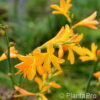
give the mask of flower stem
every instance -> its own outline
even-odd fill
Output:
[[[95,71],[97,67],[98,63],[98,61],[96,61],[90,74],[86,88],[85,93],[85,99],[83,100],[87,100],[86,95],[87,94],[91,84],[93,74]]]
[[[7,54],[8,66],[8,74],[10,78],[12,83],[12,88],[14,85],[14,83],[12,75],[12,68],[10,58],[10,48],[9,39],[5,30],[5,36],[7,47]]]

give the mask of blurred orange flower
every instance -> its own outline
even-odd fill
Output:
[[[71,0],[60,0],[60,6],[59,6],[55,4],[50,6],[52,8],[56,10],[56,11],[51,12],[54,14],[63,14],[70,22],[71,20],[69,14],[69,10],[72,6],[71,2],[70,4]]]
[[[100,71],[97,72],[92,75],[96,77],[96,78],[100,78]]]
[[[99,71],[95,73],[92,75],[100,80],[100,71]]]
[[[15,49],[14,45],[13,47],[10,47],[10,58],[16,58],[18,53],[19,52]],[[3,53],[0,57],[0,61],[6,60],[7,58],[7,54],[6,53],[8,52]]]
[[[21,71],[24,75],[25,78],[27,76],[29,80],[32,80],[35,76],[37,71],[41,76],[44,72],[44,69],[42,65],[46,56],[45,57],[45,53],[40,53],[42,52],[38,50],[40,49],[35,49],[33,53],[32,54],[34,55],[28,55],[24,56],[22,55],[18,55],[17,58],[22,61],[24,62],[21,63],[16,65],[15,67],[19,69],[19,71],[15,74],[19,74]]]
[[[34,56],[28,55],[26,56],[18,55],[18,60],[19,58],[22,62],[23,60],[23,62],[15,66],[15,67],[19,69],[19,71],[15,74],[19,74],[21,71],[24,75],[25,78],[27,76],[29,80],[32,80],[36,74],[36,58],[35,60]]]
[[[96,25],[100,23],[96,20],[95,19],[97,15],[97,12],[94,12],[93,14],[81,21],[74,25],[74,27],[81,26],[86,26],[93,29],[97,29]]]
[[[16,94],[12,97],[17,98],[27,96],[39,96],[43,99],[41,100],[48,100],[45,95],[42,94],[29,92],[24,89],[17,86],[14,87],[16,91],[20,93],[19,95]]]

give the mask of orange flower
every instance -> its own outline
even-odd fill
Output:
[[[43,75],[45,73],[51,73],[52,69],[51,70],[51,65],[52,63],[57,70],[61,70],[61,68],[59,64],[63,63],[65,61],[62,59],[58,58],[53,54],[54,52],[54,48],[51,46],[47,48],[47,53],[41,53],[40,51],[34,50],[33,55],[28,55],[24,56],[20,55],[17,56],[19,60],[20,58],[21,62],[22,60],[23,62],[15,66],[15,67],[19,69],[19,71],[15,74],[19,74],[21,71],[24,75],[25,78],[27,76],[29,80],[32,80],[36,74],[37,71],[40,75]]]
[[[70,4],[71,0],[60,0],[60,6],[53,4],[55,5],[51,5],[51,8],[55,9],[56,11],[51,12],[54,14],[62,14],[70,21],[71,21],[70,18],[69,14],[69,10],[72,6],[71,2]]]
[[[71,29],[70,28],[68,25],[65,25],[65,27],[62,27],[55,37],[50,40],[42,45],[40,48],[50,45],[53,45],[58,43],[62,43],[67,41],[70,40],[70,36],[73,34],[73,30]]]
[[[82,50],[82,48],[76,44],[80,44],[79,43],[83,37],[83,34],[79,35],[75,34],[77,35],[73,35],[73,37],[69,40],[72,40],[73,43],[69,44],[66,44],[62,46],[62,47],[64,51],[68,51],[68,59],[72,65],[73,63],[74,65],[75,60],[74,53],[75,52],[79,55],[83,55],[84,53]],[[73,53],[73,51],[74,51],[74,52]]]
[[[13,87],[16,88],[14,89],[20,93],[21,94],[12,96],[15,98],[27,96],[39,96],[43,99],[41,100],[48,100],[46,96],[42,94],[34,93],[29,92],[17,86]]]
[[[22,61],[23,61],[23,62],[15,66],[15,67],[19,69],[19,71],[15,74],[19,74],[21,71],[24,75],[25,78],[27,76],[29,80],[32,80],[35,76],[37,71],[41,76],[44,72],[44,70],[42,65],[44,61],[45,55],[45,54],[40,52],[40,51],[36,49],[35,51],[34,49],[33,55],[25,55],[27,56],[18,55],[18,59]]]
[[[51,71],[51,65],[52,63],[55,68],[56,69],[61,71],[62,70],[60,66],[60,64],[64,62],[64,59],[57,58],[54,54],[54,50],[53,46],[49,46],[47,49],[46,57],[44,61],[43,68],[47,71],[45,72],[51,73],[52,69]]]
[[[16,47],[10,47],[10,58],[16,58],[18,53],[18,51],[14,48]],[[0,61],[6,60],[7,58],[6,52],[4,53],[0,56]]]
[[[100,23],[99,22],[95,20],[96,16],[97,16],[97,12],[94,12],[92,15],[86,18],[78,23],[74,25],[74,27],[81,26],[86,26],[93,29],[97,29],[96,25]]]
[[[14,89],[20,93],[19,95],[14,95],[14,98],[22,97],[27,96],[36,96],[37,94],[36,93],[32,93],[25,90],[17,86],[13,87],[16,88]]]
[[[47,47],[49,45],[54,45],[59,44],[58,49],[59,47],[58,56],[60,58],[62,58],[64,54],[64,48],[67,48],[65,49],[69,51],[69,55],[68,58],[71,62],[72,65],[74,62],[74,55],[72,51],[72,49],[73,47],[73,50],[77,52],[77,50],[75,50],[79,48],[80,50],[81,48],[80,47],[74,45],[78,44],[79,44],[79,43],[82,39],[83,38],[83,34],[77,35],[79,34],[74,35],[73,32],[73,30],[68,27],[70,26],[66,25],[65,28],[63,26],[57,35],[52,39],[47,42],[40,47],[42,48],[43,47]],[[70,41],[70,43],[68,44],[65,42],[67,42]],[[62,43],[66,43],[65,45],[63,44],[62,46]],[[72,46],[75,46],[75,48],[74,50],[74,47]],[[82,52],[80,51],[78,50],[78,52]],[[76,47],[78,47],[78,48],[76,48]],[[70,47],[71,49],[69,49]]]
[[[84,62],[85,61],[92,60],[97,61],[97,47],[94,42],[93,44],[92,42],[91,47],[91,52],[89,49],[85,48],[82,49],[84,53],[81,57],[80,55],[80,59]]]
[[[25,78],[27,76],[29,80],[32,80],[36,74],[36,58],[35,60],[34,56],[28,55],[26,56],[18,55],[18,59],[22,60],[23,62],[15,66],[15,67],[19,69],[19,71],[15,74],[19,74],[21,71],[24,75]]]

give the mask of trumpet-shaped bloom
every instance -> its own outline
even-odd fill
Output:
[[[16,58],[18,53],[18,51],[14,48],[16,47],[10,47],[10,58]],[[6,60],[7,58],[6,52],[4,53],[0,56],[0,61]]]
[[[24,62],[21,63],[16,65],[15,67],[19,69],[19,71],[15,74],[19,74],[21,71],[24,75],[25,78],[27,76],[29,80],[32,80],[36,74],[37,71],[40,75],[43,75],[45,73],[51,73],[52,69],[51,64],[58,70],[60,71],[62,70],[60,66],[60,64],[64,62],[64,60],[56,57],[54,54],[54,48],[51,46],[50,45],[47,49],[47,53],[42,53],[36,50],[33,52],[33,55],[25,55],[27,56],[18,55],[18,59]]]
[[[100,23],[96,20],[95,19],[97,15],[97,12],[94,12],[92,15],[86,18],[78,23],[74,25],[74,27],[79,26],[86,26],[93,29],[97,29],[96,25]]]
[[[70,21],[71,21],[70,18],[69,14],[69,10],[72,6],[71,2],[70,4],[71,0],[60,0],[60,6],[53,4],[55,5],[51,5],[51,8],[55,9],[56,11],[51,12],[54,14],[62,14]]]
[[[42,94],[35,93],[29,92],[26,90],[17,86],[14,87],[16,91],[20,93],[18,96],[17,94],[13,96],[15,98],[27,96],[39,96],[43,99],[41,100],[48,100],[46,96]]]
[[[45,72],[51,73],[52,69],[50,68],[52,67],[51,64],[56,68],[54,69],[61,70],[62,70],[60,66],[60,64],[64,62],[64,59],[59,58],[54,55],[54,50],[53,46],[49,46],[47,49],[46,58],[45,56],[46,59],[44,61],[43,68],[47,71]]]
[[[71,35],[73,34],[73,30],[71,29],[70,28],[67,24],[65,27],[62,27],[55,37],[50,40],[42,45],[41,48],[49,45],[53,45],[58,43],[62,43],[68,41],[69,40]]]
[[[32,80],[36,74],[36,58],[35,60],[34,56],[28,55],[26,56],[18,55],[18,60],[19,58],[22,62],[23,60],[23,62],[15,66],[15,67],[19,69],[19,72],[18,70],[17,74],[21,72],[25,75],[23,76],[26,77],[27,76],[29,80]]]
[[[25,90],[17,86],[13,87],[16,88],[14,89],[20,93],[19,95],[14,95],[14,98],[22,97],[27,96],[36,96],[37,94],[36,93],[32,93]]]
[[[22,55],[18,55],[18,59],[22,61],[23,61],[23,62],[15,66],[15,67],[19,69],[19,71],[15,74],[19,74],[21,71],[24,75],[25,78],[27,76],[29,80],[32,80],[36,74],[37,71],[41,76],[44,72],[44,70],[42,66],[44,59],[45,56],[39,51],[35,50],[33,53],[33,55],[28,55],[24,56]]]
[[[79,34],[74,35],[68,39],[73,42],[70,44],[66,44],[61,46],[59,50],[61,49],[61,51],[58,51],[58,55],[61,55],[58,57],[63,57],[61,56],[65,54],[62,54],[65,52],[63,51],[68,51],[68,59],[72,65],[73,63],[74,65],[75,60],[74,53],[75,52],[80,55],[83,55],[82,48],[79,46],[76,45],[79,44],[79,43],[82,39],[83,38],[83,34],[78,35]],[[74,51],[74,52],[73,53],[73,51]]]
[[[92,42],[91,47],[91,52],[89,49],[85,48],[83,48],[84,55],[80,56],[80,59],[84,62],[85,61],[92,60],[96,61],[97,59],[97,47],[94,42],[93,44]]]

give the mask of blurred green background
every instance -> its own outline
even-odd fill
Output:
[[[16,43],[16,47],[22,55],[23,54],[27,54],[33,50],[35,48],[39,46],[50,39],[55,36],[62,26],[63,25],[68,24],[68,23],[64,16],[60,15],[52,15],[51,12],[50,5],[55,3],[58,4],[60,0],[0,0],[0,24],[6,24],[11,26],[12,27],[8,30],[8,34],[11,41]],[[52,91],[48,96],[49,100],[71,100],[71,98],[67,98],[65,94],[69,92],[73,93],[77,93],[84,92],[86,84],[87,84],[89,73],[91,72],[94,62],[91,62],[91,61],[83,63],[78,60],[77,55],[76,57],[76,61],[74,65],[70,65],[69,61],[67,61],[62,65],[64,70],[64,74],[57,78],[58,83],[62,85],[62,89],[52,89]],[[100,0],[72,0],[73,8],[72,6],[71,11],[73,15],[73,24],[83,19],[91,14],[95,11],[99,12],[97,18],[100,22]],[[90,46],[91,42],[95,42],[100,48],[100,27],[99,25],[97,30],[93,30],[85,27],[80,27],[75,30],[76,32],[80,33],[84,33],[84,38],[82,42],[81,41],[81,45],[90,48]],[[2,84],[7,87],[11,87],[10,86],[9,80],[4,73],[8,72],[7,71],[7,63],[7,61],[0,62],[0,84]],[[94,78],[92,82],[92,87],[90,88],[90,92],[93,93],[97,93],[99,96],[100,92],[100,84],[99,86],[95,83],[99,82]],[[31,91],[35,91],[35,87],[34,87],[32,82],[28,82],[28,84],[26,84],[28,80],[23,80],[22,83],[23,84],[22,87],[25,87]],[[1,55],[6,47],[4,37],[0,36],[0,53]],[[13,65],[19,62],[15,59],[11,61]],[[97,70],[99,70],[100,69],[100,65],[99,65]],[[64,94],[64,97],[61,97],[62,94]],[[67,57],[65,54],[65,58],[67,59]],[[28,88],[31,87],[31,89]],[[24,99],[27,100],[29,99]]]

